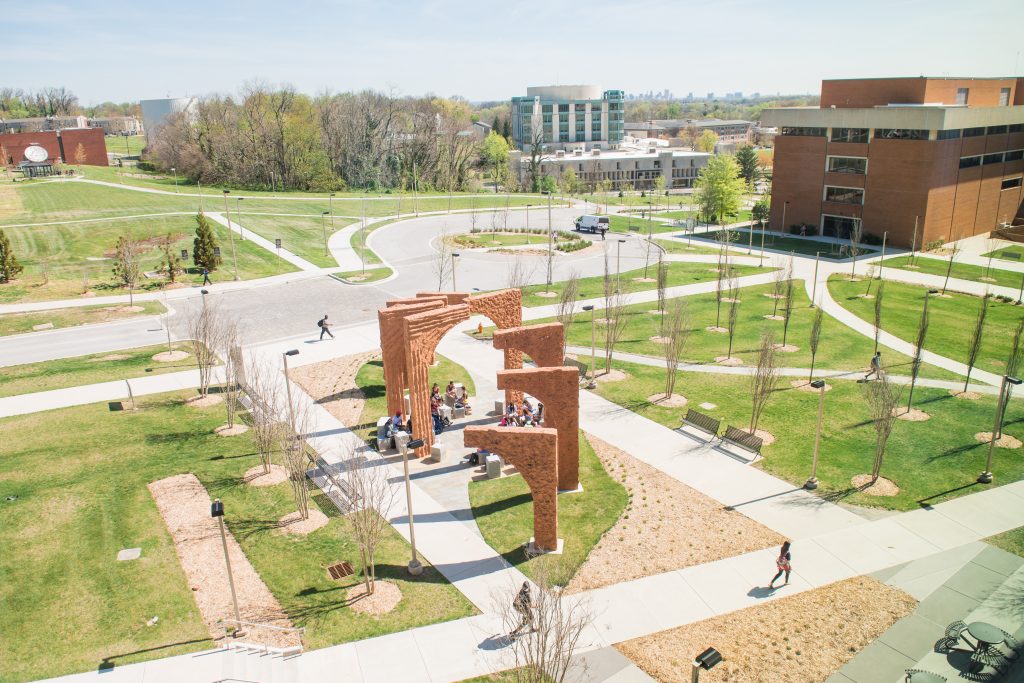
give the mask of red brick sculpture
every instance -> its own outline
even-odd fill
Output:
[[[416,295],[417,298],[437,298],[439,297],[445,299],[448,305],[453,305],[466,303],[471,294],[466,292],[418,292]]]
[[[389,417],[398,412],[405,414],[404,399],[404,390],[408,385],[406,374],[406,344],[403,320],[407,316],[445,306],[443,300],[405,300],[415,302],[407,304],[388,302],[388,308],[379,310],[378,315],[388,413]]]
[[[496,330],[493,336],[493,346],[497,349],[507,349],[512,348],[529,355],[536,365],[543,367],[555,367],[564,365],[564,359],[562,354],[564,337],[564,331],[562,323],[554,322],[552,323],[522,326]]]
[[[421,303],[427,301],[436,300],[440,301],[443,305],[447,305],[448,301],[446,296],[436,293],[432,295],[416,296],[418,297],[410,298],[387,300],[386,304],[387,308],[399,305],[409,305]]]
[[[467,426],[464,432],[464,441],[467,446],[486,449],[499,455],[515,466],[529,487],[533,501],[534,521],[534,544],[537,549],[545,551],[558,550],[557,483],[558,433],[555,429],[537,428]]]
[[[506,289],[472,296],[467,301],[473,313],[485,315],[500,329],[516,328],[522,324],[522,292],[518,289]],[[504,369],[515,369],[523,367],[522,352],[517,349],[504,349]],[[518,403],[522,401],[522,393],[517,391],[506,391],[505,403]]]
[[[514,389],[523,391],[537,398],[544,405],[543,425],[556,430],[558,434],[558,469],[557,486],[559,490],[566,491],[576,490],[579,485],[579,373],[575,367],[563,366],[547,368],[532,368],[498,371],[497,376],[498,389]]]

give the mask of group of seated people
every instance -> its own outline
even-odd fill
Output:
[[[516,426],[520,427],[529,426],[540,426],[542,409],[539,405],[536,409],[528,398],[524,398],[521,404],[509,403],[500,423],[500,426]]]

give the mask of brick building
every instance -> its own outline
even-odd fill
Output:
[[[17,166],[25,160],[24,150],[31,145],[37,145],[46,149],[50,161],[55,163],[59,161],[70,164],[76,164],[75,155],[80,143],[85,153],[85,165],[108,166],[108,160],[103,130],[99,128],[69,128],[56,131],[48,131],[21,133],[0,133],[0,146],[5,153],[0,163],[9,166]]]
[[[910,247],[917,223],[917,246],[938,239],[948,241],[990,232],[1003,224],[1024,221],[1024,78],[918,78],[823,80],[820,107],[765,110],[762,123],[776,128],[770,227],[777,230],[807,223],[826,236],[845,236],[859,222],[865,233],[880,237],[886,231],[891,244]]]

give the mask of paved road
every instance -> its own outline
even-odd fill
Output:
[[[132,320],[0,337],[0,367],[24,364],[56,359],[166,343],[166,335],[159,317],[146,317]]]

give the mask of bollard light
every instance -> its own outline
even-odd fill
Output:
[[[414,529],[414,519],[411,495],[411,488],[408,464],[408,453],[423,447],[425,444],[423,439],[415,439],[408,442],[403,452],[403,462],[407,503],[407,510],[411,551],[411,559],[407,567],[409,574],[415,576],[421,574],[423,570],[422,565],[418,559],[417,554]]]
[[[816,476],[816,471],[820,445],[820,441],[823,411],[823,406],[825,387],[825,381],[820,379],[811,381],[810,386],[815,389],[819,390],[819,401],[815,440],[813,454],[811,475],[805,483],[804,488],[808,490],[815,490],[818,486],[818,480]]]
[[[211,517],[216,518],[218,522],[224,556],[232,600],[237,630],[234,635],[240,635],[241,623],[236,593],[228,551],[224,526],[224,507],[223,502],[219,499],[215,499],[211,504]]]
[[[723,658],[721,654],[713,647],[709,647],[697,656],[692,663],[692,683],[698,683],[700,669],[709,670],[721,662]]]
[[[985,469],[977,478],[977,483],[989,484],[993,482],[992,464],[993,452],[997,439],[1001,437],[1004,407],[1007,399],[1008,387],[1016,386],[1022,383],[1021,379],[1007,375],[1002,378],[996,409],[996,415],[987,456],[987,460]]]

